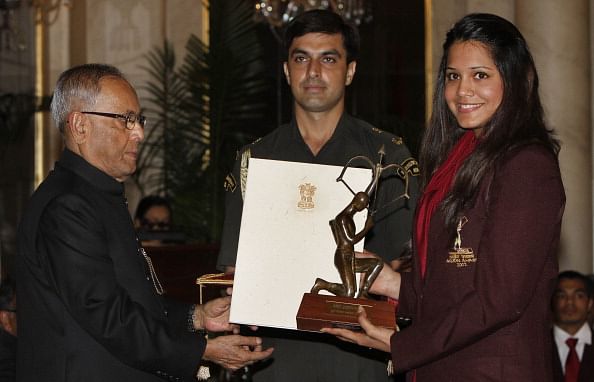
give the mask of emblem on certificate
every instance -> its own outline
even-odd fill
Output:
[[[395,305],[388,302],[368,299],[369,289],[385,265],[382,259],[373,257],[367,258],[356,258],[354,248],[355,244],[362,240],[373,226],[373,216],[380,209],[403,198],[408,199],[408,172],[398,164],[381,165],[386,152],[383,146],[379,151],[379,161],[375,165],[368,157],[358,156],[349,159],[336,181],[344,184],[353,195],[352,201],[333,219],[329,222],[336,246],[334,261],[342,283],[330,282],[317,277],[309,293],[305,293],[297,315],[297,328],[304,330],[316,331],[325,327],[341,327],[358,329],[358,306],[365,307],[369,319],[376,325],[391,328],[395,328]],[[391,172],[397,175],[404,174],[403,180],[405,184],[404,193],[382,207],[371,208],[376,201],[377,191],[382,174]],[[346,172],[357,161],[372,170],[372,179],[364,191],[355,192],[343,179]],[[353,219],[354,215],[365,211],[369,210],[364,226],[358,230]],[[323,290],[331,293],[335,296],[317,294]],[[356,277],[357,273],[362,275],[358,285]]]
[[[459,219],[456,231],[457,231],[456,236],[453,247],[449,252],[446,262],[450,264],[454,264],[458,267],[465,267],[469,265],[467,264],[473,263],[477,260],[472,248],[462,246],[462,238],[461,234],[462,228],[468,221],[467,216],[463,216]]]
[[[306,183],[298,186],[299,191],[300,195],[300,199],[297,205],[298,208],[302,210],[309,210],[315,208],[314,198],[315,192],[318,188],[310,183]]]

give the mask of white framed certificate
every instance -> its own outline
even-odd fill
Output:
[[[310,291],[317,277],[333,282],[341,282],[338,272],[334,265],[334,253],[336,248],[329,222],[352,201],[353,195],[343,183],[336,181],[342,170],[342,166],[334,166],[250,158],[239,239],[230,316],[230,322],[237,323],[297,330],[296,316],[303,294]],[[363,191],[371,181],[371,169],[348,168],[343,178],[354,192]],[[353,216],[358,229],[364,226],[367,210]],[[356,243],[355,249],[361,252],[364,242]]]

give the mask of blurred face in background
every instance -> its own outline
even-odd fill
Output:
[[[4,310],[0,310],[0,324],[3,330],[7,332],[16,337],[17,335],[17,327],[16,304],[16,295],[14,295],[11,302],[9,307]]]
[[[139,223],[140,228],[151,231],[158,231],[169,230],[171,226],[171,214],[170,210],[166,206],[160,205],[154,205],[148,209]]]
[[[561,279],[558,283],[553,299],[553,309],[555,324],[564,329],[568,328],[578,330],[587,320],[589,311],[592,308],[593,300],[588,296],[586,287],[581,279]]]

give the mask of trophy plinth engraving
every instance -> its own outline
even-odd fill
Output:
[[[404,193],[396,197],[391,203],[403,198],[408,198],[408,171],[398,164],[381,165],[385,153],[383,145],[379,152],[379,161],[375,165],[368,157],[358,156],[350,159],[344,167],[337,181],[342,181],[354,196],[351,202],[333,219],[329,222],[336,245],[334,261],[342,283],[329,282],[320,278],[316,279],[310,293],[305,293],[297,315],[297,328],[304,330],[318,331],[324,327],[344,327],[356,330],[359,326],[357,319],[359,306],[363,306],[366,310],[369,319],[376,325],[391,328],[395,327],[395,305],[388,302],[369,299],[369,289],[381,271],[384,264],[383,260],[378,258],[356,258],[354,248],[355,244],[362,240],[373,226],[373,216],[378,209],[369,212],[363,228],[358,232],[353,218],[355,214],[370,208],[370,203],[375,197],[382,173],[391,170],[403,178],[405,185]],[[372,180],[364,191],[354,192],[342,178],[351,164],[357,160],[361,160],[372,169]],[[326,290],[336,296],[319,295],[318,291]],[[363,275],[358,288],[356,278],[358,273]]]
[[[334,327],[351,329],[352,330],[360,330],[360,326],[358,322],[358,310],[360,305],[365,309],[369,320],[375,325],[392,329],[395,328],[395,314],[397,305],[386,301],[336,296],[305,293],[297,315],[297,327],[301,330],[314,331],[318,331],[323,328]]]

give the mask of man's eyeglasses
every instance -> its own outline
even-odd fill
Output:
[[[141,219],[141,228],[152,231],[158,231],[169,230],[171,227],[171,223],[162,221],[150,221],[146,219],[142,218],[144,219]]]
[[[86,111],[82,111],[81,114],[89,114],[118,119],[125,121],[125,127],[130,130],[132,130],[137,122],[139,123],[142,128],[144,128],[146,124],[146,117],[142,115],[134,113],[135,112],[130,112],[126,114],[120,114],[101,112]]]

